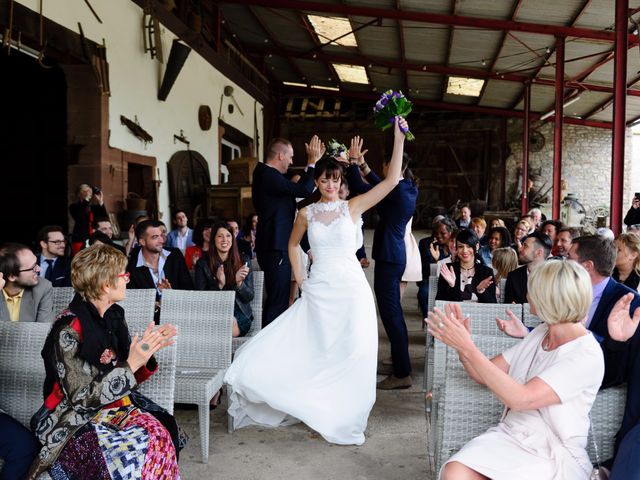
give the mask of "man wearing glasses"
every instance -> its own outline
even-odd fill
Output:
[[[6,283],[0,294],[0,321],[43,322],[52,322],[54,318],[52,292],[52,285],[47,279],[39,277],[40,267],[35,256],[27,246],[15,243],[8,243],[0,246],[0,273],[2,273]]]
[[[41,254],[37,256],[37,261],[40,268],[39,276],[50,281],[53,287],[64,287],[71,286],[71,259],[65,255],[66,245],[66,241],[61,226],[51,225],[43,227],[39,232],[37,236],[41,250]]]

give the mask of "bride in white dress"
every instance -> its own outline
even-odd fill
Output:
[[[375,401],[378,336],[376,311],[373,295],[355,253],[362,243],[361,214],[381,201],[400,181],[404,142],[404,136],[397,124],[407,127],[405,119],[398,118],[394,126],[394,147],[387,177],[371,190],[348,201],[340,201],[338,195],[343,173],[340,165],[332,159],[316,166],[315,183],[322,197],[319,201],[300,210],[292,231],[288,247],[294,276],[303,293],[293,305],[239,350],[224,379],[232,389],[229,411],[235,428],[253,425],[276,427],[301,421],[322,435],[329,443],[362,445],[365,440],[364,433],[370,411]],[[305,280],[297,257],[297,247],[306,230],[314,257],[310,277]]]

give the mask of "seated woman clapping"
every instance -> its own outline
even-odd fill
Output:
[[[597,341],[582,324],[591,304],[592,290],[588,273],[576,262],[550,260],[533,270],[528,281],[530,310],[544,321],[518,344],[490,360],[474,345],[469,326],[473,319],[464,318],[459,305],[447,305],[444,312],[437,310],[429,315],[428,326],[434,337],[455,349],[466,371],[473,380],[488,387],[507,407],[499,424],[468,443],[446,463],[440,473],[440,479],[583,479],[588,479],[592,467],[585,449],[589,430],[589,414],[604,374],[603,354]]]
[[[253,299],[254,295],[253,277],[249,266],[251,258],[241,258],[237,250],[236,239],[229,225],[225,223],[218,223],[212,227],[212,244],[208,252],[204,253],[202,257],[196,264],[195,273],[195,284],[197,290],[209,290],[213,291],[232,290],[236,292],[235,297],[234,315],[232,331],[234,337],[244,336],[249,332],[253,319],[253,315],[250,303]]]
[[[456,259],[453,263],[443,266],[438,279],[436,299],[454,301],[476,301],[480,303],[496,303],[495,281],[492,268],[486,266],[477,258],[478,238],[472,230],[462,229],[456,236]]]
[[[97,244],[78,252],[71,263],[71,280],[77,294],[69,306],[54,323],[42,351],[46,372],[44,388],[45,402],[31,420],[31,426],[43,446],[31,469],[29,478],[35,478],[47,469],[54,479],[112,479],[117,478],[170,479],[179,478],[177,459],[178,430],[174,419],[168,412],[135,390],[136,386],[151,376],[159,366],[152,354],[172,344],[177,330],[170,324],[154,326],[152,310],[149,325],[141,338],[130,338],[124,310],[115,303],[125,298],[129,274],[125,272],[127,258],[112,246]]]

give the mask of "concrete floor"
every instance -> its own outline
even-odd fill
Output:
[[[197,410],[175,410],[178,423],[190,434],[189,444],[181,453],[180,467],[182,478],[188,480],[221,479],[225,480],[316,479],[320,480],[431,479],[426,443],[427,424],[424,413],[424,395],[421,391],[424,359],[424,338],[416,297],[416,284],[410,284],[404,297],[403,306],[410,337],[410,350],[413,368],[413,387],[407,390],[378,391],[376,403],[370,415],[366,435],[366,443],[360,447],[331,445],[303,424],[275,429],[245,428],[228,435],[225,402],[211,414],[210,455],[208,465],[200,463],[200,447]],[[379,321],[379,358],[389,356],[389,342]],[[367,231],[365,237],[367,252],[371,251],[372,232]],[[373,281],[373,263],[365,272],[371,285]],[[417,239],[422,237],[422,232],[414,232]]]

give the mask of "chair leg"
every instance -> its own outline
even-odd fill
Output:
[[[228,427],[228,433],[231,434],[234,432],[233,419],[233,417],[228,413],[227,413]],[[226,390],[227,406],[227,412],[230,412],[229,411],[230,404],[231,400],[231,386],[227,385],[225,389]]]
[[[201,442],[202,463],[206,464],[208,463],[209,449],[209,440],[210,418],[209,402],[198,405],[199,415],[199,422]]]

